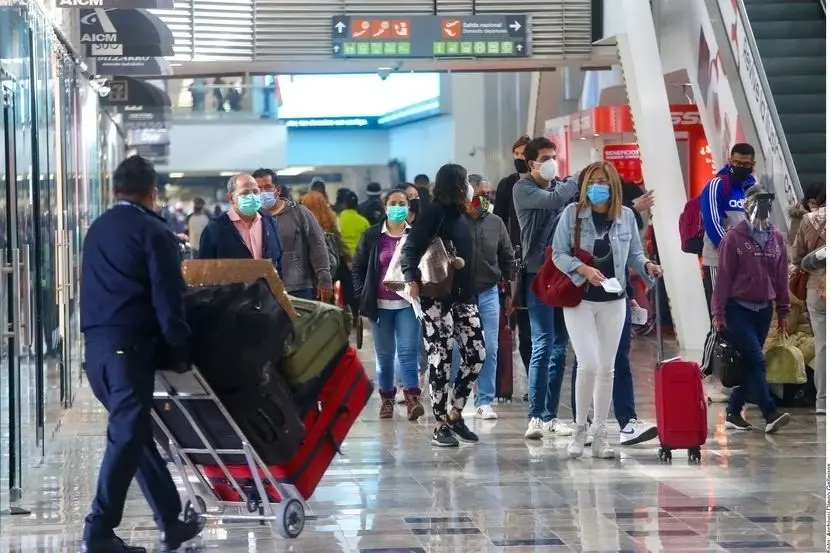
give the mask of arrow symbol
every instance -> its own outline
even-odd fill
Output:
[[[517,32],[522,28],[522,26],[518,21],[514,21],[513,23],[509,25],[510,28]]]
[[[339,34],[342,34],[347,26],[341,21],[338,21],[334,26],[336,30]]]
[[[340,50],[340,46],[338,45],[334,45],[333,48],[334,53],[338,53]]]
[[[517,50],[521,52],[523,50],[523,46],[524,45],[520,44],[518,45],[517,46]]]

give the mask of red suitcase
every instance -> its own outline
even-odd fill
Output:
[[[707,413],[707,402],[703,387],[699,363],[678,358],[664,360],[662,328],[660,314],[659,287],[654,285],[658,359],[655,377],[655,400],[658,434],[660,442],[659,459],[664,462],[671,462],[673,449],[687,449],[689,461],[699,463],[701,459],[701,446],[706,443],[708,434]]]
[[[294,485],[305,499],[310,498],[357,418],[371,397],[373,387],[358,358],[354,348],[349,347],[321,391],[317,407],[309,412],[304,419],[306,435],[298,451],[291,461],[283,465],[269,467],[273,478]],[[229,485],[220,468],[213,466],[202,466],[203,472],[220,498],[225,501],[240,501],[238,495]],[[228,467],[233,477],[244,478],[251,475],[249,468],[243,465]],[[280,501],[279,495],[273,487],[266,485],[266,492],[272,502]]]
[[[503,307],[500,309],[499,322],[498,351],[496,373],[496,399],[502,401],[512,401],[513,393],[513,333],[506,316]]]

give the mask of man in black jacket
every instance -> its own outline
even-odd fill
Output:
[[[82,553],[145,553],[145,548],[128,546],[113,533],[120,523],[129,486],[134,476],[152,508],[157,526],[162,532],[160,551],[174,551],[201,532],[203,524],[197,520],[183,522],[179,518],[182,508],[178,492],[169,472],[153,441],[151,412],[155,369],[163,367],[183,372],[188,369],[187,347],[190,331],[185,319],[184,306],[185,289],[177,240],[162,218],[154,212],[157,176],[151,164],[136,155],[123,161],[114,173],[114,192],[119,201],[90,226],[83,247],[80,314],[85,341],[86,374],[92,391],[109,412],[106,448],[91,513],[85,519]]]
[[[515,184],[528,170],[524,157],[525,146],[530,142],[530,138],[526,135],[517,139],[513,145],[512,150],[516,172],[502,179],[497,186],[494,209],[494,213],[503,220],[510,236],[511,242],[516,252],[520,255],[521,245],[520,226],[515,214],[512,191]],[[519,351],[527,373],[530,364],[531,348],[531,338],[530,323],[527,310],[521,306],[513,305],[518,308],[514,311],[515,322],[518,327],[519,341]],[[515,295],[521,291],[514,291]]]

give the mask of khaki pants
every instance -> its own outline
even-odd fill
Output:
[[[825,312],[826,306],[826,301],[820,297],[819,290],[812,288],[807,291],[806,303],[810,318],[814,336],[815,350],[815,361],[813,365],[814,371],[814,382],[817,390],[816,409],[826,409],[826,316]]]

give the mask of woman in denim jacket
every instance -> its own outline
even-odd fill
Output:
[[[616,453],[608,444],[606,424],[612,397],[615,358],[625,318],[627,300],[625,292],[629,267],[635,270],[650,284],[662,273],[662,269],[647,259],[643,251],[635,216],[632,210],[623,206],[621,180],[616,170],[608,163],[598,162],[590,165],[581,173],[579,200],[565,208],[557,225],[552,244],[554,265],[578,286],[585,286],[584,298],[576,307],[564,309],[564,318],[578,362],[576,386],[576,428],[569,449],[569,456],[576,458],[582,455],[588,431],[588,416],[592,398],[595,412],[595,423],[592,455],[599,458],[614,458]],[[586,265],[573,255],[575,226],[578,219],[581,225],[580,248],[593,256],[592,266]],[[616,289],[603,287],[604,281],[614,278],[618,283]]]

